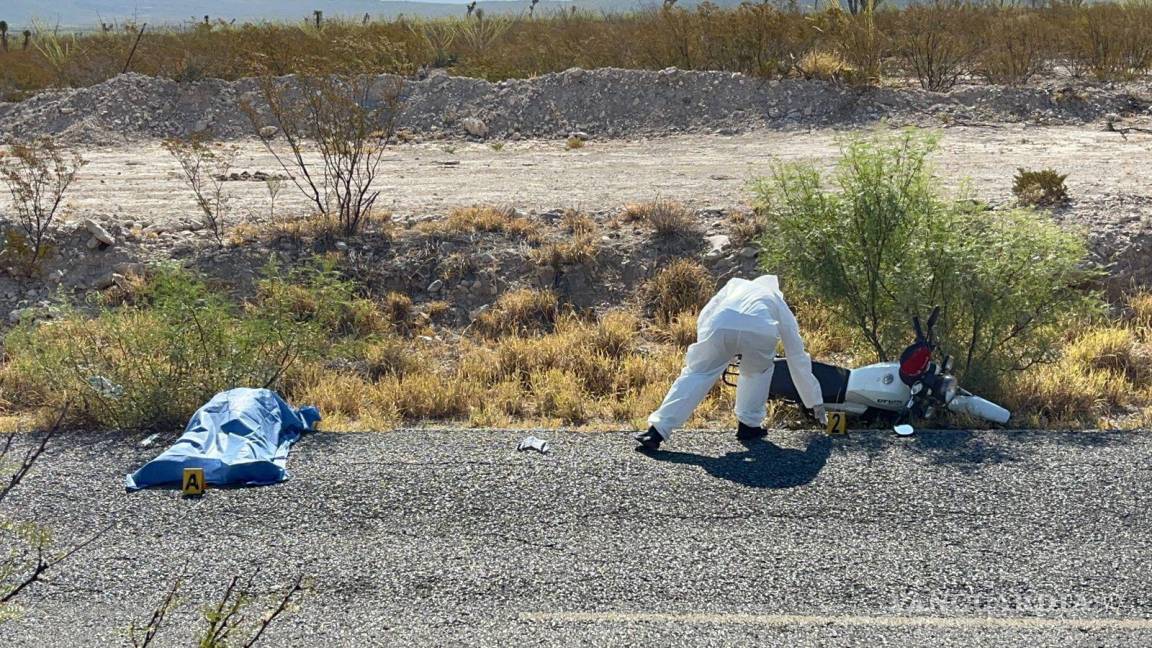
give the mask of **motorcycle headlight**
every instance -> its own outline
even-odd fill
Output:
[[[945,376],[940,385],[939,393],[942,399],[946,403],[951,402],[958,392],[958,382],[954,376]]]

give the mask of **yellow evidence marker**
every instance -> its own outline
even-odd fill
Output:
[[[830,435],[837,434],[847,434],[847,416],[845,412],[839,411],[827,411],[827,418],[826,432]]]
[[[183,496],[200,496],[204,494],[206,486],[203,468],[185,468],[183,472],[182,487]]]

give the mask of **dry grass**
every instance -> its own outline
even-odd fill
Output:
[[[657,330],[660,335],[661,339],[681,349],[685,349],[697,341],[697,313],[693,311],[687,311],[676,315],[665,322],[657,325]]]
[[[804,79],[816,79],[830,81],[837,81],[842,79],[853,72],[853,68],[838,51],[817,49],[806,52],[796,63],[796,70]]]
[[[685,312],[698,312],[715,292],[715,280],[706,268],[693,260],[681,259],[672,262],[661,270],[645,284],[643,292],[647,310],[653,313],[658,321],[666,322]]]
[[[1130,321],[1132,325],[1142,337],[1146,341],[1150,341],[1149,336],[1152,332],[1152,292],[1140,292],[1130,297],[1128,301],[1128,305],[1131,312]]]
[[[559,300],[553,292],[546,290],[521,289],[503,294],[489,309],[481,313],[472,324],[473,329],[480,334],[490,337],[496,337],[549,331],[553,328],[559,313]]]
[[[699,229],[695,221],[693,213],[681,204],[673,201],[659,200],[651,202],[626,206],[619,219],[626,223],[640,222],[644,223],[652,229],[657,236],[664,238],[688,237],[699,234]]]
[[[599,255],[600,245],[598,237],[590,234],[583,234],[569,239],[548,243],[531,250],[530,257],[533,263],[539,266],[549,266],[558,271],[567,266],[584,266],[593,264]]]
[[[561,219],[561,224],[563,229],[566,233],[578,236],[586,236],[594,234],[597,230],[597,225],[594,219],[586,214],[577,210],[570,209],[565,211]]]
[[[680,370],[684,347],[695,341],[695,315],[716,287],[705,268],[683,259],[658,272],[644,289],[648,317],[624,308],[576,316],[550,291],[518,290],[503,294],[460,339],[432,323],[452,318],[453,306],[443,301],[417,305],[400,293],[389,293],[378,301],[357,297],[352,289],[339,293],[300,286],[278,285],[274,296],[297,320],[321,322],[332,345],[318,357],[306,358],[289,368],[279,388],[292,402],[314,404],[324,413],[323,430],[377,430],[430,421],[466,422],[476,426],[593,426],[597,429],[642,426]],[[1000,394],[987,394],[1013,410],[1017,424],[1042,427],[1147,426],[1152,420],[1151,298],[1145,293],[1132,296],[1123,317],[1071,326],[1054,365],[1038,365],[1009,379]],[[867,360],[867,351],[854,347],[850,331],[824,307],[798,298],[793,305],[813,357],[851,365]],[[50,402],[22,372],[22,365],[9,359],[0,369],[0,412],[9,427],[35,414],[37,405]],[[695,426],[731,426],[732,389],[716,386],[689,424]],[[775,426],[791,422],[795,410],[787,406],[771,406],[769,419]],[[435,339],[411,334],[420,326]],[[148,318],[133,319],[144,328]]]
[[[575,136],[567,138],[565,146],[566,150],[576,150],[581,149],[585,147],[585,141],[581,138]]]
[[[514,209],[486,206],[465,207],[452,210],[446,219],[437,221],[425,221],[416,226],[419,231],[428,234],[502,233],[515,238],[528,239],[538,234],[539,226],[528,218],[517,216]]]
[[[411,298],[407,295],[393,291],[389,291],[384,297],[381,305],[384,317],[388,319],[395,327],[403,329],[407,327],[412,316],[413,310],[413,303]]]
[[[766,230],[766,224],[763,216],[755,212],[744,212],[736,211],[729,214],[729,225],[730,237],[733,245],[740,247],[758,242]]]
[[[186,81],[208,78],[235,79],[262,75],[392,73],[409,75],[421,66],[452,67],[452,74],[490,79],[528,78],[573,67],[612,67],[658,70],[673,66],[683,69],[727,70],[763,77],[798,75],[871,84],[884,73],[899,77],[913,76],[913,62],[963,59],[988,80],[1019,84],[1059,64],[1074,75],[1108,79],[1127,79],[1147,74],[1152,48],[1152,9],[1146,2],[1077,4],[1069,3],[1040,7],[952,5],[894,8],[853,17],[835,8],[814,12],[781,10],[769,3],[748,3],[724,10],[708,5],[691,10],[670,6],[662,10],[603,16],[588,12],[514,18],[415,20],[409,18],[371,22],[329,20],[317,27],[308,23],[231,25],[221,21],[180,28],[147,30],[132,61],[130,71]],[[17,44],[0,54],[0,100],[17,100],[46,87],[93,85],[121,73],[139,26],[130,22],[99,33],[76,36],[47,30],[34,34],[28,49]],[[923,25],[946,37],[927,40],[913,57],[905,46],[909,32],[924,33]]]

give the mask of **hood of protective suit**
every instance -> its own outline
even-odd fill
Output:
[[[752,283],[774,293],[780,293],[778,277],[775,275],[766,274],[756,278]]]

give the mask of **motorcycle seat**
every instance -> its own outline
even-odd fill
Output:
[[[813,374],[820,384],[824,403],[829,404],[844,403],[851,370],[842,367],[814,361],[812,365]],[[770,394],[771,398],[788,400],[799,403],[802,401],[793,381],[785,358],[777,358],[774,363],[774,367]]]

